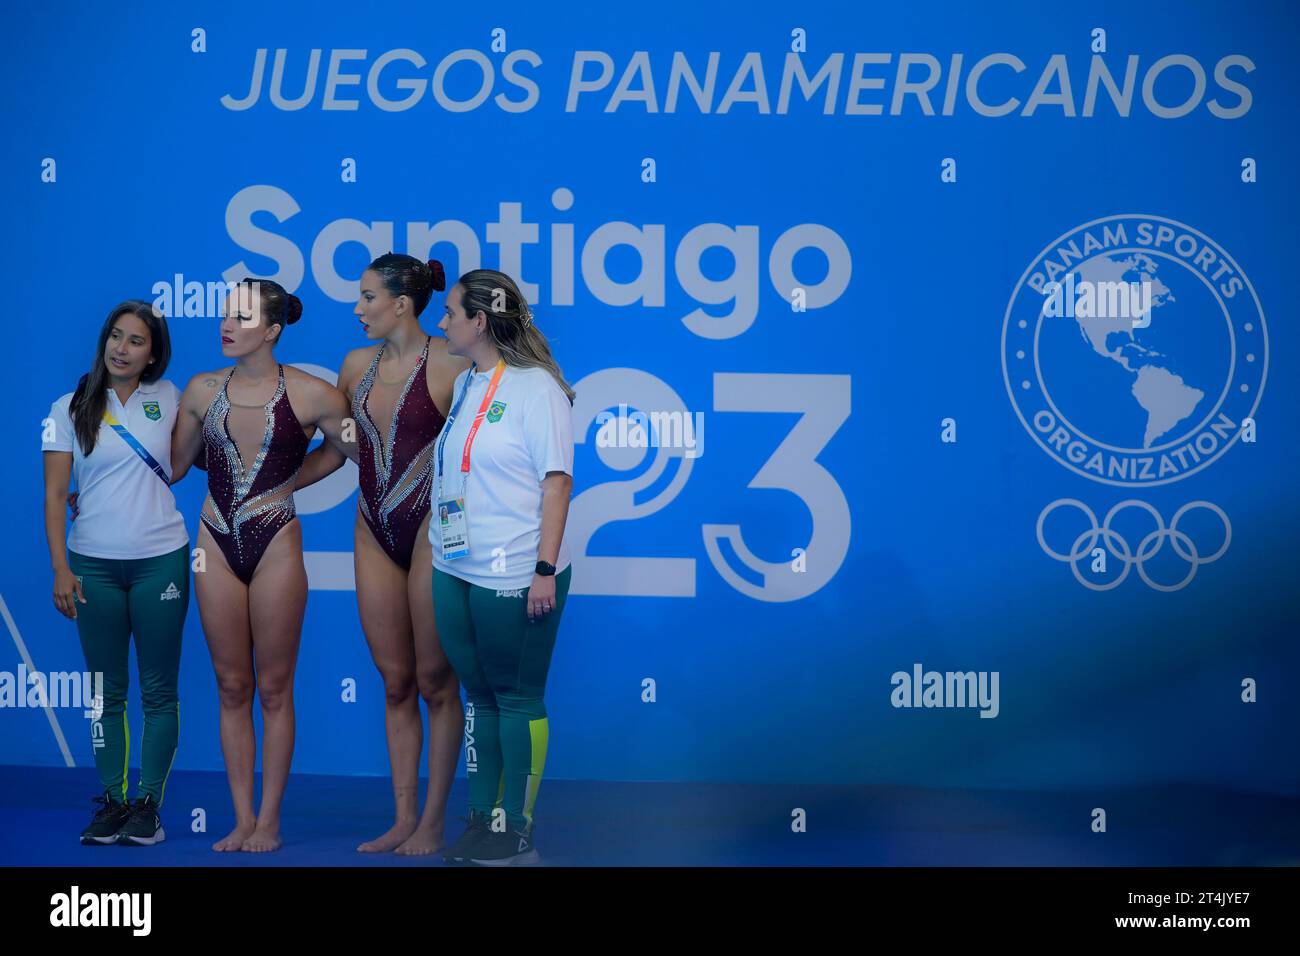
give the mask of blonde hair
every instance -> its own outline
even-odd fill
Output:
[[[551,374],[570,402],[574,402],[575,392],[564,378],[545,337],[535,325],[533,314],[514,281],[504,273],[495,270],[477,269],[464,274],[458,280],[463,292],[462,305],[467,316],[472,317],[481,310],[487,318],[487,335],[508,365],[519,367],[538,367],[546,369]]]

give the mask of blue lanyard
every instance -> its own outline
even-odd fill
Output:
[[[144,446],[109,410],[105,409],[102,421],[119,435],[132,451],[169,487],[171,482],[168,474]]]
[[[477,368],[476,364],[471,366],[464,383],[459,397],[453,405],[449,416],[445,422],[436,446],[437,466],[436,474],[440,488],[443,475],[443,453],[446,440],[449,436],[451,429],[467,395],[470,384]]]

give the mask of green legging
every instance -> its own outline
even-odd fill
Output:
[[[441,646],[466,692],[465,745],[470,810],[487,816],[500,804],[512,829],[525,833],[531,829],[535,801],[545,762],[549,727],[542,697],[571,574],[571,566],[556,576],[555,609],[538,622],[529,622],[526,609],[529,589],[499,591],[478,586],[434,568],[432,586],[435,617]]]
[[[189,601],[189,544],[168,554],[146,559],[124,560],[92,558],[69,551],[69,567],[80,580],[86,603],[75,603],[79,636],[88,669],[103,674],[103,710],[97,727],[92,723],[92,745],[99,778],[110,798],[126,802],[130,737],[126,711],[129,682],[129,647],[134,634],[144,717],[138,797],[150,796],[160,806],[177,747],[179,718],[178,677],[184,623]]]

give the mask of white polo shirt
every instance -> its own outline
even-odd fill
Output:
[[[572,475],[574,454],[572,406],[552,375],[545,368],[521,368],[507,365],[471,449],[471,469],[464,486],[469,555],[448,561],[443,559],[438,517],[439,482],[435,476],[429,533],[435,567],[470,583],[492,589],[516,590],[531,586],[538,557],[542,511],[541,482],[548,472],[557,471]],[[466,437],[489,385],[494,367],[473,374],[464,400],[445,438],[441,495],[457,497],[462,489],[461,463]],[[562,537],[555,566],[558,574],[570,565],[566,542]],[[452,399],[459,397],[470,370],[465,370],[455,380]]]
[[[42,450],[73,453],[72,477],[78,496],[78,516],[71,522],[68,549],[86,557],[129,560],[155,557],[171,552],[189,543],[184,521],[177,509],[172,491],[109,424],[101,423],[95,447],[89,456],[85,456],[75,434],[69,408],[74,394],[69,392],[53,403],[43,435]],[[170,381],[162,380],[149,384],[141,383],[123,406],[114,390],[109,387],[107,409],[149,452],[169,475],[171,471],[171,439],[180,404],[180,392]]]

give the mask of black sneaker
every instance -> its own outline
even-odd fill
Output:
[[[485,837],[472,848],[470,862],[482,866],[501,866],[530,865],[538,863],[540,858],[531,840],[531,826],[526,833],[510,829],[501,833],[489,831]]]
[[[489,817],[483,814],[471,810],[468,818],[463,818],[467,824],[467,828],[458,840],[444,852],[443,860],[447,863],[467,863],[468,855],[485,835],[490,834]]]
[[[80,842],[84,845],[104,845],[114,843],[118,832],[130,817],[131,809],[126,804],[115,801],[106,792],[93,798],[93,802],[101,805],[95,813],[91,822],[81,833]]]
[[[165,841],[165,835],[157,810],[157,806],[149,794],[132,804],[129,817],[117,833],[117,843],[125,845],[153,845]]]

